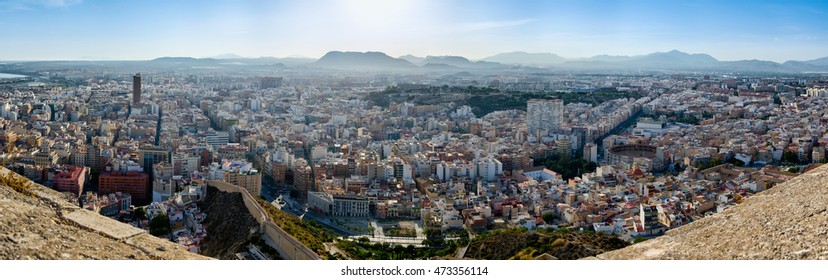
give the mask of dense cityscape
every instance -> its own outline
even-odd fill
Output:
[[[241,278],[356,279],[526,278],[597,279],[631,277],[780,279],[826,274],[828,267],[815,261],[828,259],[828,1],[790,0],[723,1],[561,0],[396,0],[210,1],[0,0],[0,201],[0,274],[9,279],[80,279],[108,275],[124,279],[170,278],[233,279]]]
[[[307,248],[309,256],[325,259],[561,259],[584,258],[658,236],[734,206],[826,162],[828,139],[828,79],[824,74],[706,71],[564,71],[443,57],[396,59],[377,53],[330,53],[317,61],[286,62],[245,59],[162,58],[146,62],[0,63],[0,102],[2,158],[4,167],[65,195],[66,201],[184,246],[188,251],[218,258],[257,259],[291,259],[266,231],[234,241],[233,253],[219,255],[204,245],[227,235],[227,228],[210,228],[211,223],[233,223],[225,217],[214,217],[210,196],[222,193],[213,189],[222,182],[253,198],[271,222]],[[493,253],[484,244],[522,233],[551,238],[549,244],[520,246]],[[256,215],[240,198],[235,202],[245,215]],[[686,55],[676,51],[658,54]]]

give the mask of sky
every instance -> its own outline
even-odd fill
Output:
[[[329,51],[382,51],[392,56],[459,55],[476,60],[499,53],[515,51],[554,53],[570,59],[598,55],[639,55],[675,49],[690,53],[707,53],[720,60],[760,59],[781,62],[788,60],[808,60],[828,56],[828,1],[660,1],[565,0],[560,1],[421,0],[281,1],[153,0],[131,1],[109,0],[0,0],[0,60],[140,60],[168,56],[208,57],[231,53],[247,57],[281,57],[296,56],[317,58]]]

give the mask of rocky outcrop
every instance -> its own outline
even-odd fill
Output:
[[[182,246],[150,235],[144,231],[78,207],[67,202],[62,194],[32,182],[25,178],[0,166],[0,259],[14,260],[37,259],[154,259],[158,260],[189,259],[210,259],[203,256],[191,253]]]
[[[614,251],[599,255],[597,259],[802,259],[828,259],[828,165],[824,165],[750,198],[743,203],[717,214],[669,231],[663,236]]]
[[[199,207],[207,214],[207,221],[208,235],[204,243],[201,247],[202,254],[220,259],[235,259],[235,253],[247,250],[246,245],[256,240],[260,240],[260,226],[245,207],[241,193],[224,192],[220,191],[214,187],[209,187],[207,198],[203,201],[199,203]]]

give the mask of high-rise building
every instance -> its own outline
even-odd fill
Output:
[[[555,142],[557,151],[561,156],[563,158],[570,158],[572,151],[571,147],[572,145],[571,140],[567,138],[562,138],[564,139],[560,139]]]
[[[545,136],[554,131],[558,130],[562,126],[564,115],[564,104],[562,100],[552,100],[530,99],[527,103],[527,126],[529,134],[536,137]]]
[[[283,79],[282,77],[262,77],[260,83],[260,89],[277,88],[281,86]]]
[[[284,162],[273,161],[271,164],[271,176],[276,183],[285,183],[286,176],[287,166]]]
[[[299,165],[294,167],[293,173],[294,177],[294,188],[300,192],[303,197],[307,197],[308,192],[313,190],[313,184],[314,176],[311,167],[307,165]]]
[[[639,204],[640,208],[639,215],[641,224],[645,231],[649,231],[652,232],[656,230],[661,227],[661,225],[658,220],[658,209],[656,205],[651,205]]]
[[[172,181],[174,173],[174,167],[167,163],[163,163],[154,164],[152,171],[153,180],[152,181],[152,202],[160,202],[169,199],[176,191]]]
[[[477,172],[479,179],[488,182],[493,182],[496,180],[497,176],[503,174],[503,166],[501,162],[495,158],[489,157],[484,158],[476,160],[476,164]]]
[[[144,171],[149,171],[153,169],[153,165],[157,164],[162,162],[169,163],[170,156],[170,152],[166,149],[162,147],[158,146],[143,146],[139,148],[139,163]]]
[[[596,162],[597,164],[597,156],[598,152],[597,147],[598,146],[593,143],[588,143],[584,145],[583,154],[583,159],[592,162]]]
[[[136,73],[133,77],[133,104],[139,104],[141,101],[141,77],[140,73]]]

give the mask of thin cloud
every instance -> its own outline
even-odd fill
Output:
[[[18,1],[4,1],[0,2],[0,11],[28,11],[33,10],[33,9],[25,4]]]
[[[82,3],[82,0],[34,0],[35,3],[45,7],[52,8],[59,8],[66,7],[79,4]]]
[[[55,8],[64,8],[75,5],[81,4],[84,0],[4,0],[0,2],[0,11],[32,11],[38,8],[46,8],[50,9]]]

